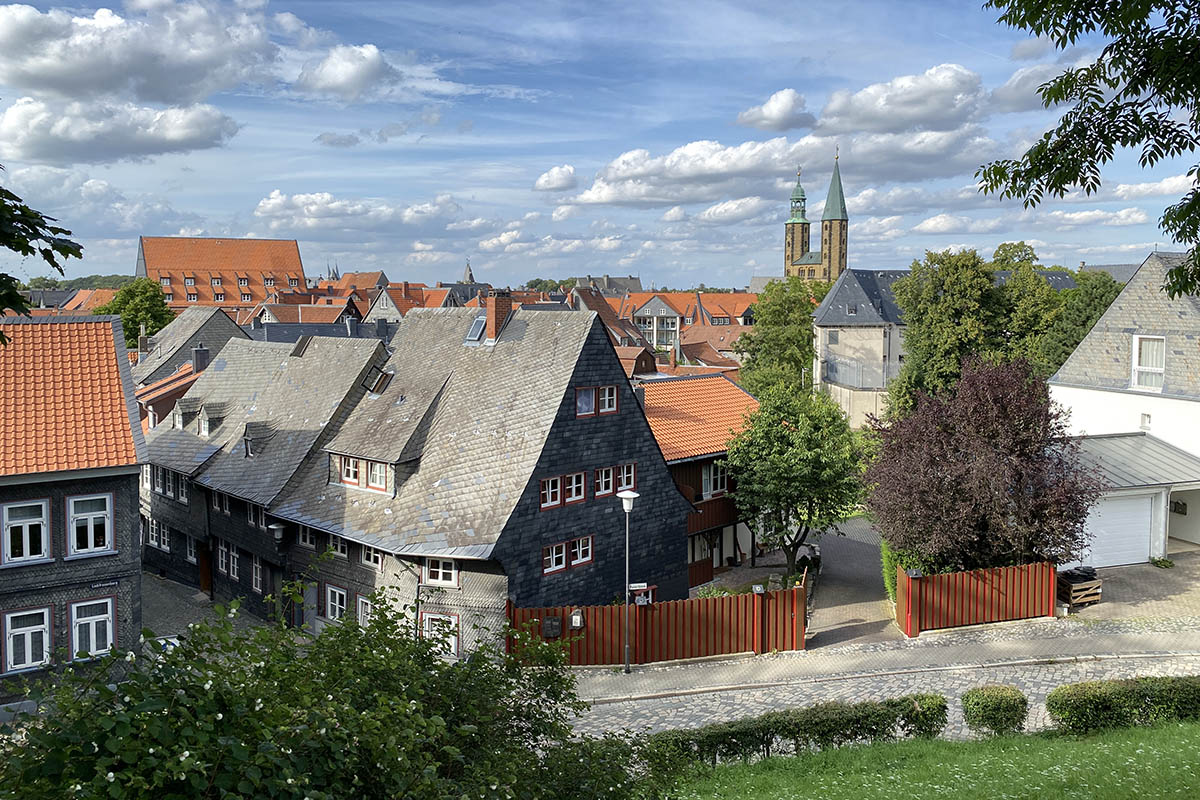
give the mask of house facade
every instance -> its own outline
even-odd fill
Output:
[[[0,461],[0,643],[0,700],[17,693],[22,676],[39,676],[49,669],[137,645],[141,621],[137,502],[138,463],[146,457],[119,317],[80,317],[8,318],[0,320],[0,329],[11,341],[0,349],[0,385],[7,387],[4,404],[0,404],[0,429],[6,430],[5,455]]]
[[[483,309],[418,309],[407,314],[388,350],[351,340],[340,350],[319,337],[290,346],[237,342],[221,375],[210,369],[177,405],[178,427],[153,431],[142,502],[148,517],[147,565],[223,597],[244,596],[255,613],[282,612],[290,622],[317,630],[350,614],[369,615],[377,589],[419,605],[422,626],[451,628],[445,647],[458,654],[503,627],[507,602],[520,606],[607,603],[622,593],[625,517],[615,493],[627,487],[641,493],[631,519],[633,580],[646,582],[656,600],[686,597],[686,501],[680,496],[605,331],[593,313],[512,310],[509,298],[497,292]],[[293,608],[268,608],[262,598],[291,577],[306,580],[306,600]],[[187,486],[185,503],[178,499],[181,476]]]

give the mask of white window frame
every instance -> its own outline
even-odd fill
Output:
[[[70,603],[70,659],[74,661],[87,660],[109,654],[115,643],[115,598],[110,596]],[[89,644],[94,644],[94,623],[101,620],[107,622],[107,635],[102,647],[94,650],[89,649],[86,656],[80,656],[81,649],[81,628],[87,627]],[[81,618],[79,614],[80,607],[98,605],[103,603],[106,607],[106,614]]]
[[[203,413],[199,416],[198,427],[199,435],[206,437],[208,437],[211,431],[209,418]]]
[[[568,560],[569,566],[574,567],[592,562],[593,558],[593,537],[591,535],[571,540],[568,544]]]
[[[163,494],[168,497],[175,497],[175,475],[173,471],[163,468],[164,486],[164,490]]]
[[[265,517],[265,507],[247,501],[247,515],[249,526],[264,530],[268,529]]]
[[[189,302],[195,302],[198,300],[198,296],[196,293],[192,293],[188,292],[186,297]]]
[[[299,278],[288,278],[288,285],[291,287],[299,287]]]
[[[387,473],[386,464],[372,461],[368,463],[368,475],[367,484],[369,488],[380,490],[387,490]],[[378,483],[375,477],[379,478]]]
[[[358,486],[360,473],[359,459],[346,456],[340,456],[339,469],[340,480],[344,484]]]
[[[217,539],[218,546],[217,571],[221,574],[228,574],[229,554],[229,545],[224,539]]]
[[[252,302],[252,295],[248,293],[241,293],[241,298],[242,302]]]
[[[336,557],[343,558],[348,558],[348,540],[336,534],[330,534],[330,538],[328,550],[332,551]]]
[[[369,624],[371,614],[373,610],[373,605],[370,599],[359,595],[356,602],[356,618],[359,625],[364,627]]]
[[[238,287],[248,287],[249,283],[249,277],[238,277]]]
[[[229,567],[228,576],[231,580],[240,581],[240,563],[239,550],[236,545],[231,543],[229,546]]]
[[[576,418],[583,418],[596,416],[597,410],[597,392],[596,387],[577,387],[575,398],[575,414]],[[580,410],[588,405],[585,403],[581,405],[581,400],[590,396],[590,410]]]
[[[331,584],[326,584],[325,613],[326,619],[333,621],[340,620],[344,617],[348,606],[348,592],[345,588]],[[340,603],[334,603],[335,595],[340,595]],[[332,613],[336,607],[339,611],[336,616]]]
[[[582,502],[586,500],[587,492],[587,477],[585,472],[573,473],[563,476],[563,504],[574,504]]]
[[[455,560],[432,557],[424,558],[422,583],[431,586],[458,587],[459,583],[459,569]]]
[[[3,504],[3,541],[0,545],[0,564],[26,564],[47,562],[53,559],[49,526],[49,500],[27,500]],[[41,524],[40,553],[35,556],[27,555],[14,558],[11,551],[12,528],[25,528],[34,523]],[[40,518],[33,518],[10,522],[10,512],[13,508],[40,506],[41,512]],[[21,534],[25,553],[29,552],[30,535],[27,529]]]
[[[226,298],[225,292],[218,292],[214,294],[214,300],[217,302],[224,302]]]
[[[557,507],[562,504],[562,480],[560,476],[549,477],[539,482],[539,503],[541,509],[547,509]]]
[[[636,477],[636,461],[624,464],[617,465],[616,472],[617,491],[634,490],[637,484]]]
[[[188,504],[188,495],[187,480],[186,476],[181,473],[176,475],[177,495],[176,499],[183,504]]]
[[[185,286],[195,286],[195,277],[185,277]]]
[[[436,634],[441,634],[444,630],[444,637],[439,637],[443,646],[442,653],[452,657],[457,657],[459,650],[459,622],[458,615],[426,612],[422,612],[422,635],[426,638],[432,638]],[[438,623],[445,623],[444,628]]]
[[[567,569],[567,542],[559,542],[543,547],[542,552],[542,566],[543,574],[553,574]]]
[[[600,497],[609,496],[613,494],[615,490],[615,471],[613,467],[602,467],[595,470],[595,476],[594,497]]]
[[[273,287],[275,284],[275,278],[267,276],[263,278],[263,283],[265,287]]]
[[[173,293],[167,291],[164,295],[164,301],[168,303],[173,302]]]
[[[382,570],[383,566],[383,551],[367,545],[360,545],[360,564],[376,570]]]
[[[703,465],[702,470],[702,497],[707,498],[722,495],[728,491],[728,472],[725,466],[716,462],[711,462]]]
[[[597,414],[611,414],[618,412],[618,397],[617,386],[613,385],[597,387]]]
[[[197,543],[195,537],[189,534],[185,534],[185,559],[188,563],[195,564],[197,563]]]
[[[8,612],[3,615],[4,642],[4,672],[8,673],[36,669],[49,664],[52,650],[51,607],[40,607]],[[29,661],[18,664],[13,661],[15,648],[13,642],[17,636],[29,637],[25,649],[28,655],[31,651],[30,643],[34,634],[39,632],[42,634],[42,658],[39,662]],[[13,631],[13,618],[34,614],[42,614],[42,622],[41,626],[21,628],[19,633]]]
[[[301,546],[311,549],[316,549],[316,535],[313,529],[304,525],[300,525],[296,542]]]
[[[251,585],[254,592],[261,594],[263,589],[263,571],[261,558],[256,554],[252,556],[252,566]]]
[[[113,526],[113,496],[107,493],[99,494],[72,496],[67,498],[68,521],[67,528],[67,555],[86,555],[115,552],[115,542]],[[76,511],[76,503],[101,499],[105,500],[105,509],[101,512],[92,512],[82,513]],[[78,548],[76,538],[76,522],[87,519],[87,535],[89,546]],[[102,520],[104,525],[104,545],[98,547],[92,544],[94,537],[94,524],[96,520]]]
[[[164,478],[165,468],[158,466],[154,466],[154,491],[160,494],[164,494]]]
[[[166,287],[171,285],[171,280],[169,276],[162,276],[159,280],[160,286]]]
[[[160,527],[157,519],[151,517],[149,520],[147,538],[147,545],[157,548],[160,548]]]
[[[150,489],[152,485],[152,480],[151,475],[152,469],[152,465],[148,464],[142,464],[142,477],[141,484],[143,488]]]
[[[1141,391],[1161,393],[1165,382],[1166,342],[1166,336],[1153,336],[1133,335],[1133,341],[1131,359],[1131,388]],[[1140,365],[1140,346],[1142,341],[1156,341],[1161,343],[1163,354],[1163,367],[1148,367]],[[1142,385],[1139,380],[1142,373],[1160,376],[1160,384],[1156,386]]]

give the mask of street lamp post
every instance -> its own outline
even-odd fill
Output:
[[[626,521],[625,532],[625,553],[624,616],[624,650],[625,662],[624,673],[629,674],[631,670],[630,643],[630,518],[635,500],[639,497],[639,493],[629,490],[625,490],[616,495],[621,499]]]

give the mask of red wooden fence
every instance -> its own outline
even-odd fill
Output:
[[[746,652],[764,652],[804,649],[806,617],[806,586],[770,592],[663,602],[630,607],[631,662],[636,664]],[[519,628],[534,620],[533,632],[540,635],[545,619],[557,617],[561,625],[561,640],[569,642],[569,660],[572,665],[623,664],[624,605],[541,608],[508,608],[512,627]],[[583,630],[570,630],[569,617],[576,610],[583,611],[584,624]]]
[[[708,554],[698,561],[689,563],[688,568],[688,572],[689,580],[688,584],[689,588],[695,587],[713,580],[714,574],[712,555]]]
[[[909,637],[914,637],[926,630],[1054,615],[1056,574],[1053,564],[1040,563],[1010,567],[931,575],[915,578],[909,577],[903,568],[897,567],[896,620],[901,630]]]

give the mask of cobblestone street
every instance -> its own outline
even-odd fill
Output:
[[[162,578],[150,573],[143,573],[142,586],[142,601],[143,627],[152,631],[156,637],[176,636],[185,633],[189,624],[213,618],[212,604],[207,595],[197,588]],[[240,627],[259,627],[263,622],[246,613],[239,613],[234,624]]]

